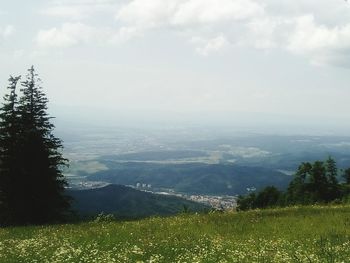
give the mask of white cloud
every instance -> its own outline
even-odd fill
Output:
[[[49,16],[68,17],[72,19],[76,19],[79,20],[87,16],[86,12],[88,11],[86,10],[82,10],[86,8],[84,8],[77,6],[56,6],[52,7],[49,7],[41,11],[42,14]]]
[[[121,6],[117,13],[116,20],[122,24],[125,31],[137,32],[138,36],[147,31],[156,28],[166,28],[176,32],[180,32],[183,37],[189,39],[191,43],[195,45],[196,53],[206,56],[228,46],[230,35],[228,35],[227,28],[234,29],[238,23],[264,15],[264,8],[259,4],[251,0],[146,0],[132,0]],[[217,32],[222,30],[225,32],[218,37]]]
[[[134,0],[122,6],[118,11],[116,17],[118,21],[134,26],[136,25],[143,28],[149,28],[156,27],[164,25],[169,24],[169,20],[173,15],[176,10],[179,0],[150,0],[146,1],[142,0]]]
[[[22,49],[18,49],[20,50],[15,50],[13,53],[13,58],[15,59],[19,59],[23,58],[24,54],[25,56],[25,51]]]
[[[259,49],[269,49],[278,47],[285,38],[289,31],[288,27],[292,26],[293,22],[288,19],[280,17],[270,17],[266,16],[259,19],[254,19],[246,24],[247,32],[246,36],[239,42],[244,45],[249,45]]]
[[[36,40],[37,44],[42,47],[68,47],[83,43],[87,43],[96,37],[98,30],[95,28],[87,26],[81,23],[65,23],[59,28],[55,27],[47,30],[41,30],[38,34]]]
[[[0,27],[0,39],[7,39],[13,35],[15,31],[15,27],[12,25],[8,25],[4,27]]]
[[[116,17],[119,21],[130,24],[142,26],[147,28],[152,27],[165,26],[163,25],[174,26],[179,25],[186,26],[194,24],[217,23],[228,21],[240,20],[249,18],[263,14],[263,7],[259,4],[250,0],[146,0],[132,0],[121,7],[118,11]]]
[[[196,51],[199,54],[204,56],[208,56],[209,54],[218,52],[224,49],[230,45],[229,41],[222,35],[217,36],[217,37],[209,39],[205,39],[197,37],[195,37],[191,39],[191,43],[195,44],[197,46]]]
[[[107,4],[115,2],[114,0],[55,0],[51,2],[54,4],[89,4],[93,5],[98,4]]]
[[[184,1],[178,5],[178,7],[171,20],[175,24],[186,25],[191,24],[212,23],[216,23],[226,21],[242,20],[263,14],[263,7],[259,4],[250,0],[191,0],[187,1]]]
[[[48,6],[39,11],[42,15],[60,17],[67,19],[74,20],[80,20],[88,18],[96,14],[106,12],[115,12],[116,6],[115,1],[109,0],[76,0],[70,1],[61,0],[57,1],[49,2]]]
[[[51,2],[47,8],[41,11],[47,15],[64,17],[79,20],[104,12],[115,13],[116,24],[96,26],[90,26],[80,23],[66,23],[62,26],[40,31],[37,37],[37,42],[40,46],[51,47],[67,47],[80,44],[101,43],[109,44],[118,43],[137,37],[145,35],[148,31],[160,28],[167,32],[174,33],[193,44],[195,50],[199,55],[207,56],[226,48],[238,45],[261,49],[270,49],[279,48],[308,58],[314,64],[344,64],[350,55],[350,5],[338,4],[323,0],[306,2],[302,0],[297,0],[289,3],[275,0],[265,0],[261,1],[253,0],[124,0],[118,4],[112,0],[56,0]]]
[[[44,30],[40,30],[37,35],[35,40],[38,46],[44,48],[66,48],[79,45],[89,45],[93,44],[102,46],[119,43],[129,40],[132,37],[134,37],[140,33],[137,30],[129,27],[125,28],[116,29],[108,27],[96,27],[87,25],[80,22],[75,23],[65,23],[59,28],[55,27],[50,29]]]
[[[310,58],[313,63],[318,64],[338,63],[342,64],[345,57],[349,58],[350,54],[350,23],[340,26],[328,27],[324,25],[320,25],[316,24],[315,19],[313,15],[306,15],[308,16],[303,16],[296,19],[296,26],[289,39],[287,49],[295,53],[304,55]]]
[[[350,15],[346,15],[350,10],[350,6],[342,3],[330,3],[324,0],[307,2],[298,0],[292,4],[274,0],[257,1],[253,0],[133,0],[125,2],[118,11],[116,19],[123,24],[124,29],[130,28],[139,32],[159,27],[163,27],[180,32],[194,44],[196,52],[204,56],[221,49],[230,43],[262,49],[282,48],[296,54],[303,55],[309,58],[311,62],[319,64],[341,64],[345,56],[350,56]],[[318,23],[313,19],[316,15],[318,19]],[[218,32],[222,32],[220,36],[216,37]]]
[[[118,31],[115,30],[109,35],[107,41],[108,44],[113,44],[122,43],[131,39],[131,38],[138,37],[142,36],[143,32],[138,29],[140,28],[136,27],[122,27],[117,30]]]

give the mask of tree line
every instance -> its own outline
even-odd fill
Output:
[[[2,106],[0,110],[0,225],[40,224],[64,220],[69,213],[70,199],[64,195],[64,190],[67,183],[61,171],[62,167],[67,165],[67,161],[62,155],[62,141],[53,135],[54,126],[51,122],[52,117],[48,116],[47,109],[48,100],[42,89],[42,82],[32,66],[25,77],[18,76],[9,78],[8,91],[4,97]]]
[[[334,159],[330,157],[326,161],[304,162],[298,168],[286,191],[281,191],[273,186],[269,186],[257,193],[254,192],[244,196],[239,196],[237,203],[238,207],[238,210],[245,210],[281,206],[279,207],[294,205],[307,205],[319,203],[342,202],[346,200],[350,193],[350,168],[345,170],[342,175],[345,182],[339,183],[338,179],[340,172]]]

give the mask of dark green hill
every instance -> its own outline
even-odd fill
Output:
[[[262,167],[240,166],[232,164],[206,164],[202,163],[172,164],[144,163],[136,162],[121,163],[110,161],[105,161],[104,164],[110,169],[105,171],[101,171],[89,176],[88,179],[94,181],[103,181],[111,183],[126,185],[135,185],[139,183],[151,184],[153,188],[157,189],[162,188],[169,188],[179,192],[198,194],[205,194],[228,195],[245,194],[248,187],[254,187],[261,189],[269,185],[273,185],[281,189],[287,187],[292,177],[272,169]]]
[[[158,215],[171,215],[181,212],[184,208],[184,206],[188,207],[190,211],[201,211],[209,207],[177,197],[173,196],[159,195],[133,189],[129,187],[118,185],[110,185],[100,188],[85,190],[69,190],[68,194],[74,198],[73,207],[80,215],[86,216],[95,215],[103,212],[109,214],[114,214],[119,217],[128,218],[137,218]]]

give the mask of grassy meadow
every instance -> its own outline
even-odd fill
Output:
[[[297,207],[244,212],[238,213],[233,212],[202,214],[186,214],[165,218],[151,218],[138,221],[120,222],[112,222],[104,221],[75,224],[46,226],[5,228],[0,229],[0,262],[23,262],[27,263],[36,262],[139,262],[263,262],[350,262],[350,206],[314,206],[312,207]]]

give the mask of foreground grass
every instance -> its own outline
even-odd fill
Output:
[[[217,213],[205,215],[183,215],[167,218],[154,218],[131,222],[95,222],[73,225],[62,225],[38,227],[24,227],[0,229],[0,262],[102,262],[236,262],[350,262],[350,206],[334,206],[332,207],[300,207],[239,213]]]

